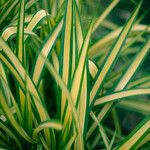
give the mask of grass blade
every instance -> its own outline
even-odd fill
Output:
[[[69,82],[71,78],[70,79],[71,75],[71,73],[72,67],[71,69],[72,63],[72,62],[70,58],[72,58],[71,53],[72,53],[71,50],[72,49],[71,46],[72,33],[71,35],[73,24],[72,25],[73,21],[72,17],[73,9],[73,0],[68,0],[66,1],[65,16],[63,26],[62,35],[64,40],[62,42],[61,57],[60,66],[63,66],[61,67],[60,68],[60,73],[64,82],[67,86],[69,86]],[[64,113],[64,109],[66,104],[66,97],[64,93],[62,91],[61,96],[61,118]]]
[[[133,130],[135,131],[131,132],[131,133],[125,140],[117,149],[120,150],[125,149],[129,149],[133,148],[133,150],[135,146],[139,145],[141,140],[146,137],[147,134],[148,136],[150,129],[149,131],[150,127],[150,116],[148,116],[136,127],[137,128]]]
[[[145,95],[150,94],[150,89],[148,88],[146,89],[140,89],[126,90],[121,91],[117,92],[112,93],[114,94],[107,95],[97,99],[94,104],[95,106],[103,104],[109,102],[115,101],[115,100],[124,98],[137,95]]]
[[[107,57],[107,62],[106,59],[102,68],[97,74],[97,76],[93,85],[92,89],[90,93],[90,98],[91,106],[93,105],[95,97],[99,94],[100,90],[101,87],[103,82],[111,68],[114,63],[115,60],[116,62],[116,57],[117,57],[120,51],[121,47],[125,41],[126,38],[132,26],[136,16],[137,16],[139,10],[141,6],[141,3],[139,3],[139,4],[135,11],[130,18],[126,24],[124,28],[120,34],[120,35],[117,40],[116,43],[115,43]]]
[[[33,77],[32,77],[35,84],[38,85],[40,81],[40,77],[44,66],[45,60],[41,59],[41,55],[43,55],[45,59],[47,58],[51,51],[53,46],[54,46],[56,40],[60,33],[62,26],[63,21],[61,20],[56,26],[56,28],[52,31],[44,42],[39,55],[36,61],[33,73]]]
[[[120,0],[114,0],[109,6],[103,13],[101,16],[100,14],[100,16],[95,23],[93,27],[93,33],[103,21],[110,13],[112,9],[113,11],[113,9],[117,4],[119,1]]]

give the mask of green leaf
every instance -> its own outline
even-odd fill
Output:
[[[126,149],[132,149],[130,148],[134,149],[135,146],[139,145],[143,138],[144,139],[150,132],[150,116],[148,116],[140,123],[139,124],[134,130],[122,143],[117,149],[119,150]]]
[[[73,11],[73,0],[66,0],[65,14],[64,19],[62,33],[63,31],[62,40],[63,38],[61,45],[62,45],[61,48],[60,62],[60,66],[63,66],[61,67],[60,68],[60,73],[64,82],[67,86],[69,86],[69,82],[71,79],[71,73],[72,67],[71,69],[72,64],[71,57],[72,59],[72,54],[71,56],[72,51],[72,47],[71,43],[72,37],[73,18],[72,19]],[[61,118],[64,113],[64,109],[66,104],[66,97],[64,93],[62,91],[61,96]]]
[[[117,39],[123,28],[124,27],[121,27],[111,32],[102,38],[95,42],[90,46],[88,56],[91,58],[93,58],[102,53],[105,48],[106,47],[110,45],[112,45],[113,42]],[[146,32],[149,33],[150,33],[150,27],[148,27],[144,25],[138,24],[140,25],[134,25],[129,34],[132,38],[132,35],[136,33],[140,33],[142,31],[146,29]]]
[[[116,100],[132,96],[139,95],[145,95],[150,94],[150,88],[146,88],[144,89],[140,89],[126,90],[121,91],[117,92],[115,92],[112,94],[107,95],[97,99],[94,104],[95,106],[103,104],[109,102],[112,102]],[[109,103],[111,104],[113,103]]]
[[[120,0],[113,0],[113,2],[107,7],[109,8],[105,8],[107,9],[101,14],[103,15],[100,15],[100,16],[96,21],[93,27],[93,33],[103,21],[110,13],[112,9],[113,11],[113,9],[117,4],[119,1]]]
[[[131,79],[131,78],[139,67],[149,50],[150,46],[150,40],[148,40],[144,45],[143,47],[138,54],[137,54],[135,58],[126,71],[121,78],[115,89],[115,91],[122,90],[127,84]],[[113,102],[109,102],[111,103],[106,104],[103,108],[99,114],[99,121],[103,119],[112,106],[113,104]],[[134,94],[135,96],[135,93]]]
[[[61,20],[56,26],[54,29],[49,35],[42,45],[42,47],[40,51],[40,54],[39,54],[34,67],[33,76],[32,78],[35,84],[38,85],[40,81],[40,78],[42,71],[43,70],[45,61],[50,53],[54,45],[56,40],[60,33],[62,26],[63,20]],[[43,55],[45,59],[43,59],[45,60],[41,59],[41,55]]]
[[[119,36],[116,42],[111,49],[108,55],[103,64],[102,69],[98,72],[92,88],[90,94],[90,99],[91,105],[93,105],[95,97],[98,95],[101,89],[103,83],[107,75],[110,71],[113,65],[114,64],[119,53],[123,44],[124,43],[127,36],[129,32],[130,31],[134,21],[136,17],[141,6],[141,4],[140,2],[138,6],[126,24]]]
[[[62,128],[62,124],[57,121],[52,120],[48,120],[44,122],[43,122],[35,129],[34,129],[32,137],[34,138],[32,139],[36,139],[38,136],[39,132],[42,132],[40,131],[46,128],[53,128],[57,130],[61,130]]]
[[[25,13],[24,15],[25,4],[25,0],[21,0],[20,5],[20,9],[18,23],[17,35],[18,33],[17,40],[17,49],[18,57],[21,62],[23,62],[24,65],[24,63],[26,58],[24,50],[24,17]]]

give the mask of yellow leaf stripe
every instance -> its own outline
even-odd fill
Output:
[[[134,144],[136,147],[136,144],[139,145],[143,138],[147,136],[145,135],[148,135],[150,130],[149,131],[150,127],[150,116],[147,116],[134,130],[126,139],[125,142],[124,142],[116,149],[119,150],[129,150],[134,147]]]
[[[36,61],[33,73],[33,80],[36,85],[40,82],[39,81],[41,74],[42,71],[44,66],[45,60],[41,59],[41,55],[43,55],[45,58],[46,59],[51,51],[53,46],[54,46],[54,44],[61,30],[63,21],[61,20],[56,27],[52,32],[46,41],[45,43],[44,41],[44,46],[43,46],[41,51],[40,52]]]
[[[127,90],[119,92],[118,92],[108,95],[102,97],[97,99],[94,105],[96,106],[99,105],[109,102],[114,101],[114,100],[123,98],[131,96],[140,95],[150,94],[150,89],[148,88],[146,89],[141,89]]]

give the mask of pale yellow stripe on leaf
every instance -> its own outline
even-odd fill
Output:
[[[142,126],[141,127],[130,139],[129,137],[129,141],[128,139],[124,144],[120,146],[117,150],[130,150],[134,144],[138,141],[140,137],[142,137],[145,132],[149,129],[150,129],[150,120],[149,120]]]
[[[107,102],[114,101],[114,100],[123,98],[131,96],[139,95],[143,95],[150,94],[150,89],[133,89],[135,90],[130,90],[118,92],[113,94],[107,95],[97,99],[95,103],[95,107],[97,105],[103,104]]]

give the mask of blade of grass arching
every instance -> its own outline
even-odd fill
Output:
[[[72,67],[71,69],[72,63],[71,59],[72,57],[71,53],[72,49],[71,41],[72,39],[72,34],[73,20],[72,16],[73,10],[73,0],[66,0],[65,12],[64,23],[63,21],[62,38],[61,48],[60,61],[60,71],[59,71],[61,75],[63,80],[68,87],[70,83],[69,82],[71,78],[71,73]],[[62,118],[64,113],[64,109],[66,104],[66,97],[64,93],[62,91],[61,94],[61,120]]]
[[[17,27],[13,27],[13,25],[11,28],[11,26],[7,28],[2,32],[1,37],[3,37],[3,38],[6,42],[10,37],[11,39],[11,36],[15,35],[17,32]],[[24,29],[24,33],[26,36],[31,35],[36,36],[36,34],[35,34],[31,31],[26,30],[28,29]]]
[[[100,15],[100,16],[95,23],[93,27],[93,32],[96,30],[103,21],[110,13],[117,4],[119,1],[120,0],[115,0],[107,7],[109,8],[105,8],[107,9],[101,14],[103,15]]]
[[[44,19],[45,19],[47,14],[45,10],[40,10],[36,13],[35,14],[29,23],[26,28],[28,31],[31,31],[35,29],[40,22]],[[25,39],[27,38],[26,36]]]
[[[20,141],[16,135],[12,132],[13,131],[9,129],[6,124],[4,124],[0,119],[0,127],[7,135],[8,136],[15,141],[16,144],[19,149],[22,150],[22,148],[23,150],[22,145]]]
[[[140,51],[142,52],[139,52],[135,59],[129,67],[125,74],[124,74],[122,78],[121,76],[121,81],[119,81],[119,83],[116,88],[115,91],[122,90],[124,88],[131,78],[136,71],[139,66],[143,60],[148,51],[150,47],[150,39],[144,46],[144,48]],[[113,104],[114,103],[109,103],[108,106],[105,107],[111,108],[111,107]],[[118,122],[116,121],[115,121],[116,123]]]
[[[150,132],[150,115],[148,116],[140,123],[139,124],[134,130],[135,131],[132,131],[125,139],[123,143],[122,141],[122,144],[117,148],[118,150],[127,149],[134,149],[134,147],[140,144],[143,138],[144,139]]]
[[[49,35],[42,45],[40,52],[40,53],[37,58],[35,65],[33,69],[34,69],[33,73],[33,77],[32,78],[35,84],[38,85],[39,83],[41,74],[44,67],[44,64],[46,59],[50,53],[52,49],[52,48],[54,45],[56,40],[60,33],[62,26],[63,21],[61,20],[56,26],[54,29]],[[43,59],[45,60],[41,59],[41,55],[43,55],[45,59]]]
[[[95,121],[99,128],[99,132],[100,132],[102,138],[106,148],[107,150],[109,147],[109,140],[102,125],[100,124],[97,118],[93,112],[91,110],[90,114],[93,120]]]
[[[1,25],[4,21],[6,19],[13,9],[15,7],[19,1],[20,0],[16,0],[11,3],[9,5],[3,12],[2,14],[1,12],[0,19],[0,23]]]
[[[74,104],[72,97],[70,94],[70,92],[69,92],[67,87],[66,86],[64,82],[53,67],[51,63],[47,60],[46,59],[45,64],[47,68],[58,84],[63,92],[66,94],[66,98],[71,109],[75,123],[75,126],[77,130],[78,135],[77,135],[79,138],[79,149],[83,149],[83,139],[81,130],[80,123],[78,118],[79,118],[75,107]],[[44,59],[45,58],[41,55],[42,57],[40,58]]]
[[[96,56],[97,54],[101,53],[101,52],[104,48],[104,47],[109,45],[112,44],[119,35],[121,31],[123,28],[123,27],[118,28],[120,29],[116,29],[116,30],[111,32],[102,38],[97,41],[92,45],[91,46],[89,49],[89,53],[88,54],[90,58],[92,58]],[[147,27],[147,31],[149,34],[150,30],[150,27],[148,27],[144,25],[135,25],[131,30],[130,34],[128,35],[132,36],[132,34],[141,32],[142,31],[146,29]]]
[[[18,133],[26,140],[31,143],[35,143],[35,142],[25,131],[18,123],[15,119],[6,102],[7,97],[6,97],[4,88],[3,87],[3,80],[0,80],[0,101],[1,99],[0,105],[2,109],[5,114],[5,115],[11,124]]]
[[[93,106],[95,100],[94,100],[95,98],[99,93],[101,89],[103,83],[107,75],[110,71],[110,70],[115,62],[118,55],[123,44],[124,43],[127,36],[130,30],[137,15],[141,5],[141,4],[140,2],[138,6],[130,18],[127,22],[126,24],[115,43],[111,49],[107,57],[106,58],[102,67],[103,68],[99,70],[101,71],[98,71],[97,75],[90,93],[90,98],[91,106],[92,108],[92,104]]]
[[[115,92],[112,94],[107,95],[97,99],[96,100],[94,104],[95,106],[104,104],[105,103],[116,101],[120,99],[132,96],[139,95],[146,95],[148,94],[149,96],[150,92],[150,88],[144,88],[142,89],[136,89],[128,90],[124,90],[117,92]],[[109,105],[110,106],[112,103],[109,104]]]
[[[24,30],[24,32],[25,34],[29,34],[34,35],[34,33],[32,32],[38,25],[46,16],[46,12],[45,10],[41,10],[39,11],[33,16],[31,20],[27,26]],[[16,27],[10,26],[11,27],[7,27],[4,31],[3,30],[1,36],[5,39],[3,40],[8,40],[12,35],[16,33]],[[24,39],[25,41],[28,37],[28,35],[25,35]]]
[[[62,124],[59,122],[55,120],[48,120],[44,122],[43,122],[37,127],[34,129],[32,137],[34,138],[32,139],[36,139],[38,137],[39,131],[40,133],[43,129],[48,128],[52,128],[56,130],[61,130],[62,128]]]

